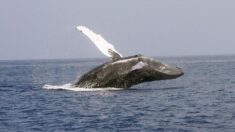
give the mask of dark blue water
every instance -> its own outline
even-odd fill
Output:
[[[198,131],[235,131],[235,56],[205,56],[203,57],[180,57],[160,58],[161,61],[181,67],[185,71],[185,75],[175,80],[163,81],[158,81],[137,85],[128,90],[114,91],[99,91],[85,92],[62,90],[48,90],[41,88],[46,84],[50,84],[59,85],[71,82],[92,68],[106,61],[100,59],[86,60],[59,60],[37,61],[0,61],[0,131],[103,131]]]

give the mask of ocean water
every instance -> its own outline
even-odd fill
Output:
[[[184,70],[185,75],[175,80],[159,81],[149,82],[134,86],[127,90],[114,90],[82,91],[46,89],[44,85],[52,85],[67,86],[63,84],[73,83],[77,79],[83,74],[93,68],[107,61],[106,59],[89,59],[67,60],[43,60],[21,61],[0,61],[0,132],[11,131],[93,131],[99,131],[103,132],[108,131],[187,131],[235,131],[235,56],[199,56],[197,57],[167,57],[155,58],[166,63],[180,67]]]

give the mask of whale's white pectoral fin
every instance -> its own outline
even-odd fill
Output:
[[[87,36],[98,48],[103,54],[107,56],[112,58],[114,60],[121,58],[122,56],[121,54],[117,52],[113,45],[108,42],[100,35],[95,33],[86,27],[84,26],[77,26],[77,30],[78,30]]]

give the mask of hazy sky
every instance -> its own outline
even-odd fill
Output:
[[[235,0],[0,0],[0,60],[13,59],[42,59],[65,58],[80,58],[105,57],[86,37],[74,28],[78,25],[84,25],[103,36],[106,40],[115,45],[116,49],[125,56],[137,54],[142,54],[148,56],[165,56],[198,55],[206,55],[235,54]]]

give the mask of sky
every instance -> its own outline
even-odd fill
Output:
[[[200,55],[226,55],[235,54],[235,0],[95,0],[2,0],[0,2],[0,60],[42,59],[56,59],[95,58],[105,57],[88,38],[75,29],[77,25],[83,25],[100,34],[108,41],[113,44],[118,51],[124,56],[128,56],[138,54],[142,54],[146,56],[177,56]]]

